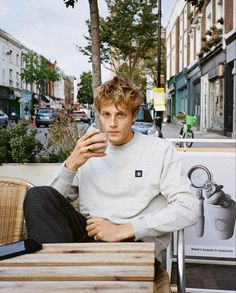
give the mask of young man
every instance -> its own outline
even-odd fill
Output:
[[[51,187],[34,187],[28,193],[24,204],[26,221],[29,237],[43,243],[48,242],[71,242],[102,241],[108,242],[131,241],[152,241],[156,243],[156,253],[157,259],[169,243],[169,233],[190,226],[196,222],[196,200],[190,190],[190,182],[182,171],[182,165],[173,145],[169,142],[162,139],[133,132],[131,128],[137,114],[141,100],[141,93],[132,83],[116,77],[100,86],[95,101],[95,105],[99,113],[103,132],[107,133],[108,141],[96,135],[100,132],[96,130],[89,131],[79,139],[73,151],[51,183]],[[74,201],[77,196],[79,200],[80,213],[76,212],[67,199]],[[80,193],[75,197],[69,195],[70,185],[77,185]],[[98,151],[107,146],[106,153]]]

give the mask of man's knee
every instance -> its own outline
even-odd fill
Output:
[[[29,189],[26,195],[24,203],[25,206],[30,205],[30,206],[35,205],[39,206],[40,204],[45,202],[49,202],[55,198],[56,198],[58,192],[53,188],[49,186],[36,186]]]

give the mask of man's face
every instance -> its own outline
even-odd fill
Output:
[[[112,145],[122,145],[128,142],[132,139],[133,135],[132,129],[131,128],[132,124],[136,119],[136,115],[132,115],[132,113],[128,110],[120,108],[116,108],[114,104],[110,104],[112,105],[105,105],[101,107],[100,114],[99,114],[102,126],[104,132],[107,133],[109,141]]]

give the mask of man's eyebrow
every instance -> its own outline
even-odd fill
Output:
[[[127,110],[119,110],[119,108],[117,113],[119,113],[126,114],[127,112]]]

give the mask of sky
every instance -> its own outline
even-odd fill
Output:
[[[52,62],[57,61],[57,65],[61,68],[66,75],[73,75],[78,78],[82,72],[91,70],[91,64],[88,57],[77,51],[76,45],[83,47],[87,43],[83,35],[88,35],[86,21],[89,17],[89,7],[88,0],[79,0],[75,5],[74,9],[65,7],[63,0],[0,0],[0,28],[10,34],[28,48],[42,55]],[[167,26],[171,12],[174,6],[175,0],[162,1],[162,25]],[[107,15],[106,0],[98,0],[99,12],[102,17]],[[102,67],[102,81],[109,79],[110,75],[109,71]]]

